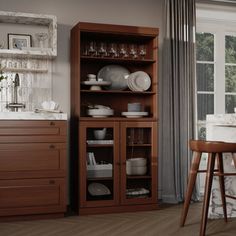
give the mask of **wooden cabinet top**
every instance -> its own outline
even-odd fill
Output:
[[[158,28],[144,27],[134,26],[118,25],[108,24],[92,23],[84,22],[80,22],[73,28],[78,29],[82,30],[80,31],[89,32],[97,32],[102,33],[100,32],[109,33],[119,34],[134,35],[142,35],[151,36],[153,37],[159,34],[159,30]]]

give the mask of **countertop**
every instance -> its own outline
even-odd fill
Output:
[[[34,112],[0,112],[0,120],[67,120],[67,114],[65,113],[60,113],[42,112],[38,113]]]
[[[230,114],[221,114],[211,115],[207,115],[207,119],[206,120],[207,124],[209,124],[213,123],[215,125],[233,126],[236,126],[236,114],[234,113]]]

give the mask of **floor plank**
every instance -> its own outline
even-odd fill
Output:
[[[201,205],[202,204],[197,203],[190,205],[190,210],[187,219],[185,227],[179,227],[180,216],[182,208],[182,205],[176,205],[164,207],[160,210],[143,212],[112,214],[99,215],[81,216],[71,216],[58,219],[46,220],[24,221],[10,222],[0,223],[0,235],[5,236],[198,236],[200,227]],[[207,229],[207,235],[212,236],[236,236],[236,218],[232,218],[226,224],[223,219],[215,220],[208,220]]]

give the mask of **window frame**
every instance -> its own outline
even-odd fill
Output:
[[[236,95],[236,92],[225,92],[225,66],[230,64],[234,64],[236,67],[236,63],[226,63],[225,60],[225,35],[231,35],[236,37],[236,21],[234,24],[228,25],[227,22],[211,22],[208,20],[199,20],[197,22],[196,33],[201,32],[210,33],[215,35],[214,40],[214,92],[206,91],[202,92],[198,92],[196,88],[196,94],[204,93],[205,94],[214,94],[214,114],[224,114],[226,109],[225,104],[225,95]],[[196,61],[196,63],[203,63],[203,61]],[[207,63],[211,63],[207,61]],[[235,18],[236,20],[236,13]]]

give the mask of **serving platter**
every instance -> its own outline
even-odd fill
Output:
[[[104,82],[105,81],[109,82],[112,84],[106,89],[115,90],[123,90],[127,88],[128,87],[127,83],[127,79],[130,74],[129,70],[126,68],[122,66],[118,65],[109,65],[102,67],[99,71],[97,75],[98,78],[102,78]]]
[[[99,183],[92,183],[88,185],[88,190],[91,195],[94,196],[110,195],[111,193],[109,189],[103,184]]]

